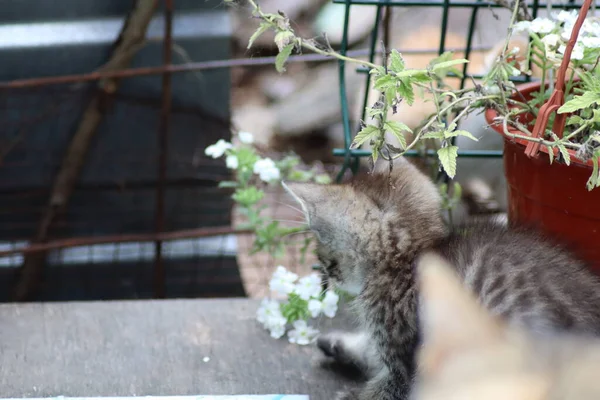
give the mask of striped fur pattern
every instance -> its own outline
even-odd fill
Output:
[[[449,233],[441,218],[439,194],[435,185],[409,162],[397,162],[392,172],[376,171],[371,175],[341,185],[289,184],[285,187],[302,207],[308,223],[318,240],[317,255],[331,283],[357,296],[354,305],[365,332],[345,333],[333,332],[320,338],[318,344],[324,353],[342,363],[360,366],[371,378],[363,389],[341,395],[342,399],[379,400],[406,399],[415,371],[415,352],[420,343],[418,324],[418,296],[414,274],[416,260],[424,251],[433,250],[455,265],[462,282],[477,295],[479,300],[493,314],[503,317],[512,323],[540,331],[565,329],[596,334],[600,334],[600,281],[585,269],[584,265],[566,252],[533,233],[505,228],[495,224],[472,225]]]

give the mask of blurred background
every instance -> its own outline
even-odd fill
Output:
[[[231,177],[223,162],[206,156],[203,149],[220,139],[230,140],[236,130],[251,132],[263,152],[277,158],[291,151],[335,178],[344,160],[333,152],[344,147],[343,115],[349,119],[352,135],[357,131],[367,89],[367,74],[351,65],[342,72],[348,105],[343,111],[340,101],[340,68],[337,62],[306,53],[289,60],[285,74],[276,73],[273,63],[277,50],[271,33],[264,33],[249,50],[246,43],[259,24],[243,3],[227,7],[217,0],[1,0],[0,44],[0,298],[2,302],[20,300],[52,301],[199,297],[260,297],[267,293],[270,274],[278,264],[301,273],[309,272],[316,260],[290,248],[283,259],[274,260],[264,255],[247,255],[253,237],[235,232],[239,221],[229,191],[217,188],[218,183]],[[299,36],[311,38],[324,34],[334,50],[343,46],[356,57],[371,57],[382,43],[403,53],[409,68],[422,68],[440,51],[455,50],[472,60],[466,73],[480,74],[507,27],[510,11],[475,1],[353,1],[347,17],[345,1],[317,0],[263,0],[260,4],[265,12],[285,11]],[[281,220],[302,220],[282,191],[274,188],[265,199],[270,217]],[[501,157],[489,160],[482,179],[502,186]],[[474,118],[471,128],[481,135],[485,121]],[[412,120],[422,115],[410,110],[402,116]],[[501,151],[500,139],[488,145]]]

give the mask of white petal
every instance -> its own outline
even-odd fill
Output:
[[[243,143],[247,144],[251,144],[255,141],[254,140],[252,133],[243,131],[238,133],[239,140]]]

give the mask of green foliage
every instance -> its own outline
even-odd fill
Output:
[[[276,70],[281,73],[285,71],[285,66],[284,68],[285,63],[291,54],[293,49],[294,49],[294,44],[289,44],[284,47],[276,57],[276,61],[275,66],[276,66]]]
[[[259,202],[264,196],[264,192],[261,190],[253,186],[244,188],[240,188],[236,190],[232,197],[235,201],[245,207],[249,207]]]
[[[437,151],[438,157],[445,171],[450,178],[454,177],[456,173],[457,156],[458,146],[449,145],[441,148]]]
[[[582,94],[583,95],[572,97],[574,98],[564,104],[558,109],[558,113],[571,113],[583,109],[591,108],[590,107],[595,104],[600,104],[600,92],[589,91]]]
[[[377,137],[379,133],[379,129],[373,125],[367,125],[356,135],[350,148],[358,148],[364,143]]]
[[[264,22],[262,22],[259,26],[259,27],[253,34],[250,38],[249,41],[247,48],[250,49],[255,41],[264,33],[270,29],[271,28],[271,24]]]
[[[594,152],[592,160],[593,164],[593,171],[587,183],[587,188],[588,190],[592,190],[595,188],[600,187],[600,176],[599,171],[600,153],[600,149],[599,149]]]
[[[281,308],[282,310],[282,315],[289,321],[301,320],[305,320],[309,318],[308,301],[301,299],[296,293],[292,293],[288,295],[288,302],[283,304]]]

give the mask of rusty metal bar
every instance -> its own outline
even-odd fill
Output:
[[[0,82],[0,90],[39,87],[53,85],[86,82],[110,78],[123,78],[170,73],[169,74],[195,71],[237,67],[248,67],[270,65],[275,64],[275,57],[263,57],[261,58],[250,58],[221,60],[217,60],[179,64],[175,65],[164,65],[153,67],[131,68],[117,71],[101,72],[94,72],[82,74],[14,80],[12,81]],[[336,61],[330,57],[314,54],[308,54],[306,55],[294,55],[289,58],[287,62],[311,62]],[[347,51],[346,56],[357,57],[370,55],[368,49]],[[422,50],[405,50],[401,52],[404,54],[434,53],[438,50],[432,49],[424,49]],[[474,47],[473,50],[489,50],[489,47]],[[464,48],[446,49],[452,51],[457,51],[464,50]]]
[[[0,252],[0,257],[5,257],[20,254],[27,254],[67,248],[103,244],[140,242],[169,241],[184,239],[189,239],[210,237],[229,234],[249,234],[254,232],[251,230],[241,230],[228,227],[216,227],[212,228],[201,228],[168,232],[141,234],[124,234],[93,237],[82,237],[48,241],[44,243],[37,243],[18,249],[4,250]]]
[[[171,73],[165,72],[162,77],[162,106],[160,116],[158,136],[158,164],[156,194],[155,232],[158,234],[164,231],[165,225],[165,194],[168,154],[169,128],[170,122],[172,98],[171,93]],[[166,298],[166,272],[162,255],[162,240],[155,240],[154,290],[155,298]],[[171,65],[172,61],[172,30],[173,8],[173,0],[165,0],[164,3],[165,8],[164,13],[165,25],[165,29],[163,41],[163,59],[164,65]]]

